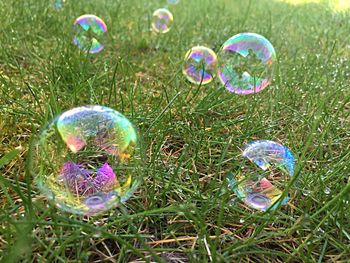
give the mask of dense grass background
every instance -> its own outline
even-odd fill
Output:
[[[236,262],[240,261],[309,262],[346,262],[350,257],[350,219],[349,205],[350,183],[350,94],[349,90],[350,12],[337,13],[324,4],[308,4],[296,6],[270,0],[182,0],[180,4],[170,7],[175,19],[174,27],[166,35],[156,35],[149,31],[151,14],[157,8],[165,6],[166,1],[116,0],[100,0],[68,1],[62,11],[55,11],[48,0],[11,0],[0,2],[0,223],[0,257],[6,262],[68,262],[140,262],[144,261],[167,262]],[[93,218],[80,218],[59,211],[40,196],[32,181],[29,145],[33,135],[37,134],[41,126],[61,111],[83,104],[102,104],[119,110],[132,120],[139,131],[147,151],[147,163],[142,184],[136,194],[122,207]],[[181,72],[182,60],[187,50],[196,44],[205,45],[217,51],[225,40],[237,33],[246,31],[262,34],[274,44],[278,57],[273,84],[260,94],[245,96],[230,95],[217,81],[199,88],[187,82]],[[290,203],[274,212],[258,213],[244,206],[227,187],[225,176],[237,166],[241,148],[252,139],[271,139],[282,143],[291,149],[297,157],[297,184],[291,188]],[[76,17],[86,13],[96,14],[105,21],[109,30],[104,51],[96,55],[81,54],[71,42],[72,24]]]

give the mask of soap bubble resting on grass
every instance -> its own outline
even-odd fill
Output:
[[[240,168],[230,174],[227,178],[230,187],[239,198],[248,206],[258,210],[264,211],[271,207],[271,205],[273,210],[277,205],[285,188],[289,184],[290,180],[294,174],[295,162],[294,156],[290,150],[277,142],[266,140],[258,140],[252,142],[246,146],[242,154],[242,161],[240,164]],[[280,204],[284,204],[288,201],[288,197],[284,197]]]
[[[155,10],[152,16],[152,28],[154,32],[161,33],[165,33],[169,32],[173,22],[173,17],[172,13],[168,10],[164,8],[159,9]]]
[[[186,53],[185,57],[185,61],[183,69],[183,73],[189,81],[195,84],[207,84],[211,82],[215,76],[217,63],[217,57],[214,51],[209,48],[202,46],[197,46],[192,48]]]
[[[86,52],[93,53],[97,53],[101,51],[104,47],[103,43],[102,43],[107,31],[107,27],[103,20],[95,15],[91,15],[87,14],[79,17],[75,20],[73,28],[73,43],[77,46],[82,50]]]
[[[253,33],[241,33],[230,38],[224,43],[218,55],[219,64],[218,65],[218,76],[221,82],[229,92],[245,95],[246,94],[258,93],[267,87],[271,83],[273,72],[273,67],[276,60],[276,54],[273,46],[267,39],[260,35]]]
[[[35,163],[34,171],[35,180],[40,190],[61,209],[72,213],[84,215],[91,215],[108,210],[127,200],[132,195],[139,183],[138,171],[139,167],[137,158],[135,157],[137,137],[135,130],[129,120],[117,111],[104,106],[83,106],[66,111],[50,122],[40,135],[34,149]]]

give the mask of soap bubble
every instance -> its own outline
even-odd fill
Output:
[[[63,8],[65,1],[66,0],[54,0],[54,4],[53,5],[56,10],[59,10]]]
[[[168,0],[168,2],[167,0],[168,4],[175,5],[179,3],[181,1],[179,0]]]
[[[264,211],[271,207],[271,205],[273,210],[278,204],[282,193],[290,181],[294,173],[295,163],[293,154],[290,150],[277,142],[266,140],[256,140],[247,145],[242,154],[243,159],[240,167],[236,172],[230,174],[227,179],[230,187],[241,200],[247,205],[258,210]],[[288,201],[288,197],[284,197],[280,204],[284,204]]]
[[[104,23],[102,19],[94,15],[84,15],[79,17],[75,20],[73,30],[74,34],[73,39],[74,44],[82,50],[86,52],[93,53],[97,53],[101,51],[104,47],[102,43],[103,39],[105,36],[107,31],[107,27],[105,23]]]
[[[260,35],[252,33],[243,33],[234,36],[227,40],[223,45],[218,55],[219,59],[218,72],[218,77],[227,90],[233,93],[240,94],[250,94],[259,92],[266,88],[270,84],[272,77],[274,63],[276,60],[276,56],[274,48],[270,42],[267,39]]]
[[[191,82],[195,84],[205,84],[210,83],[213,79],[215,75],[217,63],[217,57],[214,51],[209,48],[202,46],[197,46],[192,48],[186,53],[185,58],[185,63],[183,69],[183,73],[187,78]]]
[[[327,196],[328,195],[331,193],[331,189],[328,187],[327,186],[324,190],[324,192]]]
[[[84,106],[69,110],[54,118],[41,133],[34,148],[35,164],[33,168],[35,180],[41,192],[62,209],[72,213],[84,215],[91,215],[108,210],[127,200],[136,189],[140,181],[138,174],[140,168],[136,145],[137,137],[135,130],[129,120],[118,112],[110,108],[101,106]]]
[[[158,33],[167,33],[170,29],[172,25],[173,21],[173,17],[172,13],[168,10],[163,8],[159,9],[158,9],[153,13],[153,17],[152,26],[153,30]]]

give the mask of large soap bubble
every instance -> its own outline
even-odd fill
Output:
[[[126,117],[111,108],[100,106],[83,106],[66,111],[51,121],[40,135],[34,149],[34,156],[35,160],[34,173],[35,180],[41,192],[62,209],[75,214],[92,215],[114,207],[128,199],[136,189],[140,181],[138,174],[140,168],[137,156],[138,147],[136,147],[137,137],[134,127]]]
[[[213,79],[216,73],[217,57],[214,51],[209,48],[202,46],[197,46],[192,48],[186,53],[185,57],[185,61],[183,69],[183,73],[189,81],[195,84],[206,84],[210,83]]]
[[[272,79],[273,69],[274,63],[276,59],[276,54],[273,46],[267,39],[260,35],[252,33],[243,33],[234,36],[227,40],[223,45],[218,55],[219,62],[218,67],[218,77],[227,90],[233,93],[240,94],[247,94],[258,93],[267,87],[270,83]]]
[[[245,202],[249,206],[256,209],[264,211],[268,209],[271,206],[276,207],[281,196],[286,187],[290,182],[291,177],[294,175],[295,161],[292,152],[287,148],[277,142],[266,140],[257,140],[259,141],[254,141],[247,145],[242,154],[243,159],[238,170],[228,176],[228,181],[230,186],[237,196]],[[284,204],[288,201],[288,197],[284,197],[281,203]]]
[[[162,9],[158,9],[153,13],[152,24],[153,31],[157,32],[158,33],[165,33],[169,32],[173,22],[173,17],[172,13],[168,10],[164,8],[160,8]]]
[[[73,30],[74,34],[73,39],[73,43],[77,46],[82,50],[86,52],[93,53],[97,53],[101,51],[104,47],[103,43],[103,39],[105,36],[107,31],[107,27],[103,20],[97,16],[87,14],[89,15],[84,15],[79,17],[75,20]]]

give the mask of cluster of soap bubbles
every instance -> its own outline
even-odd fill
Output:
[[[140,181],[139,167],[141,167],[137,149],[137,134],[131,122],[120,113],[110,108],[101,106],[83,106],[66,111],[53,119],[41,133],[34,147],[35,167],[35,180],[40,190],[61,209],[77,214],[86,215],[93,215],[115,207],[129,198],[135,191]],[[273,46],[267,39],[260,35],[252,33],[240,33],[226,40],[217,54],[211,49],[204,46],[195,46],[186,52],[183,73],[189,81],[197,85],[210,84],[217,75],[222,85],[230,92],[238,94],[251,94],[260,92],[271,83],[276,54]],[[248,144],[243,151],[238,169],[229,174],[227,180],[232,191],[249,207],[263,211],[285,204],[288,200],[288,194],[284,192],[290,186],[295,167],[294,156],[290,150],[277,142],[259,139]],[[103,50],[107,27],[103,20],[95,15],[88,14],[79,17],[75,20],[73,28],[73,43],[82,51],[93,54]],[[152,18],[152,30],[157,33],[168,33],[173,23],[173,15],[167,8],[161,8],[154,11]],[[54,0],[54,8],[58,10],[63,8],[64,0]],[[177,5],[180,0],[168,0],[168,4]]]
[[[36,181],[41,191],[61,209],[77,214],[93,215],[111,208],[127,200],[134,191],[138,184],[136,152],[137,148],[137,137],[135,129],[129,120],[120,113],[110,108],[101,106],[85,106],[72,109],[65,112],[53,119],[41,133],[34,150],[36,163],[34,168]]]
[[[98,53],[103,50],[104,46],[103,43],[106,35],[107,29],[106,25],[102,19],[94,15],[87,14],[79,17],[75,20],[73,28],[73,42],[77,47],[83,51],[94,54],[94,53]],[[173,21],[173,15],[168,9],[164,8],[160,8],[155,11],[152,16],[152,28],[154,32],[159,33],[166,33],[170,31]],[[62,0],[55,0],[54,5],[55,9],[60,9],[63,7],[64,1]],[[169,4],[175,5],[180,1],[171,1],[169,0]]]
[[[273,67],[276,60],[276,54],[273,46],[267,39],[260,35],[253,33],[242,33],[234,36],[225,41],[220,50],[217,57],[214,51],[209,48],[202,46],[197,46],[190,49],[185,56],[183,69],[183,73],[191,83],[202,85],[210,83],[217,74],[220,81],[229,92],[242,95],[257,93],[266,88],[270,83],[272,79]],[[258,140],[247,145],[242,154],[243,159],[240,164],[240,169],[230,174],[227,178],[229,185],[236,195],[249,207],[263,211],[276,208],[279,204],[284,205],[288,200],[288,196],[282,193],[287,187],[294,172],[294,157],[289,149],[276,142],[265,140]]]
[[[41,133],[34,148],[35,170],[35,180],[40,190],[61,209],[72,213],[84,215],[93,215],[107,210],[127,200],[134,192],[140,181],[137,171],[140,159],[135,152],[137,148],[137,138],[135,130],[129,120],[118,112],[107,107],[97,106],[84,106],[69,110],[61,114],[52,120]],[[73,27],[73,43],[84,52],[93,54],[98,53],[104,49],[104,41],[107,31],[107,26],[101,18],[91,14],[79,16],[75,21]],[[172,26],[173,16],[169,10],[162,8],[153,13],[152,27],[154,32],[161,33],[167,33]],[[61,10],[66,0],[54,0],[53,7],[57,10]],[[178,4],[180,0],[167,0],[172,5]]]
[[[247,94],[258,93],[267,87],[271,82],[274,63],[276,59],[275,51],[272,45],[267,39],[260,35],[252,33],[242,33],[232,37],[225,42],[218,53],[218,62],[215,52],[205,47],[193,47],[185,56],[185,69],[183,72],[189,81],[196,84],[206,84],[211,82],[216,71],[220,81],[229,92],[239,94]]]

